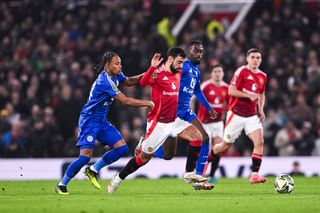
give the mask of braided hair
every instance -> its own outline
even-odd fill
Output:
[[[94,66],[94,70],[96,74],[97,77],[103,69],[104,69],[106,64],[111,62],[111,61],[114,56],[119,56],[115,53],[110,51],[106,52],[105,52],[102,57],[99,63]]]

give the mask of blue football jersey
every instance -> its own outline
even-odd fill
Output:
[[[195,65],[188,59],[183,63],[182,72],[180,83],[179,97],[178,104],[178,108],[177,112],[178,116],[181,115],[185,114],[186,111],[190,111],[191,109],[190,103],[192,95],[197,91],[201,91],[200,84],[200,72],[199,67]]]
[[[91,88],[90,94],[86,103],[81,112],[82,115],[88,115],[96,117],[100,117],[105,118],[109,110],[111,104],[113,103],[114,99],[113,97],[122,92],[118,89],[119,82],[120,83],[126,80],[126,77],[121,71],[118,75],[111,77],[104,69],[99,75],[96,80],[93,84]]]

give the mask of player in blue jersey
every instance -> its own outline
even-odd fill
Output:
[[[189,44],[188,53],[188,59],[184,63],[182,69],[182,74],[180,82],[179,98],[178,105],[177,114],[179,118],[193,124],[200,132],[202,136],[202,143],[198,144],[189,144],[188,155],[187,153],[186,171],[184,175],[184,178],[187,183],[193,183],[193,187],[196,189],[212,189],[211,185],[205,181],[198,182],[198,181],[204,170],[208,158],[209,148],[209,137],[196,115],[192,110],[190,104],[191,98],[194,94],[198,100],[208,111],[211,117],[215,118],[216,114],[202,92],[200,85],[200,77],[201,73],[199,68],[204,52],[202,42],[198,41],[193,41]],[[158,149],[155,155],[158,157],[165,159],[172,159],[173,156],[166,155],[166,153],[175,154],[176,139],[169,138],[163,146],[164,147]],[[196,168],[195,174],[194,171],[195,166]]]
[[[121,59],[116,53],[110,52],[106,52],[103,56],[100,63],[97,67],[97,71],[100,73],[91,88],[90,94],[88,99],[80,114],[79,123],[78,141],[77,145],[80,149],[80,156],[70,164],[62,179],[57,185],[55,189],[56,193],[61,194],[68,194],[67,185],[72,178],[78,173],[83,166],[87,164],[92,156],[95,140],[99,140],[102,144],[107,145],[113,148],[112,150],[107,152],[92,166],[86,168],[85,173],[96,188],[100,189],[100,185],[96,180],[96,176],[101,168],[114,162],[128,153],[128,147],[125,142],[120,133],[106,118],[111,104],[112,104],[115,99],[121,102],[122,104],[135,107],[146,107],[150,109],[154,109],[154,103],[149,100],[140,100],[128,97],[121,92],[118,88],[119,83],[129,86],[138,84],[142,75],[131,77],[126,77],[122,72]]]

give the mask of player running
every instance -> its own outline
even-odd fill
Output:
[[[166,63],[160,66],[159,65],[163,59],[160,59],[160,54],[155,54],[151,62],[151,66],[142,78],[140,82],[141,86],[151,85],[152,89],[152,99],[155,104],[155,108],[148,113],[148,120],[147,131],[138,154],[128,162],[126,166],[117,174],[113,178],[108,186],[108,193],[113,193],[127,176],[149,162],[155,152],[165,141],[169,135],[176,136],[189,140],[200,139],[202,138],[200,133],[195,126],[177,117],[178,98],[182,64],[186,56],[184,50],[178,47],[173,47],[168,50]]]
[[[128,97],[121,92],[118,88],[119,83],[130,86],[138,83],[142,75],[133,77],[126,77],[122,72],[121,59],[116,53],[110,52],[106,52],[102,57],[101,62],[97,68],[97,71],[101,72],[92,86],[88,100],[81,112],[79,120],[79,126],[78,141],[77,145],[80,149],[80,156],[70,164],[62,179],[57,185],[55,189],[56,193],[64,195],[68,194],[67,185],[72,178],[78,173],[83,166],[87,164],[92,156],[95,142],[98,139],[102,144],[107,145],[113,148],[112,150],[106,153],[92,166],[90,171],[88,168],[84,171],[90,180],[96,179],[96,175],[101,168],[116,161],[120,158],[126,155],[128,151],[128,147],[118,130],[106,119],[110,106],[115,99],[121,102],[122,104],[135,107],[146,107],[150,109],[154,109],[154,103],[149,100],[140,100]],[[98,181],[92,182],[96,188],[100,188]]]
[[[208,162],[211,162],[211,166],[210,177],[209,182],[216,182],[216,178],[214,176],[219,164],[220,158],[219,156],[213,156],[213,152],[212,147],[216,144],[220,144],[223,140],[223,128],[224,130],[223,117],[224,113],[226,110],[228,98],[228,84],[223,81],[224,74],[223,65],[219,64],[212,67],[211,78],[201,84],[201,89],[210,104],[217,113],[217,118],[212,118],[206,109],[201,103],[199,106],[198,117],[207,133],[209,135],[210,143],[210,151],[208,159]],[[191,141],[190,143],[195,147],[197,147],[200,151],[201,141]],[[206,169],[205,167],[203,174],[205,177]],[[195,167],[195,162],[193,166]]]
[[[254,48],[248,50],[246,59],[248,64],[237,69],[234,74],[229,87],[230,102],[228,107],[229,109],[226,120],[223,142],[214,146],[213,150],[215,155],[219,155],[230,147],[239,136],[243,129],[254,145],[252,156],[252,173],[249,179],[249,183],[262,183],[266,181],[266,178],[261,176],[258,173],[262,162],[263,148],[264,144],[262,123],[265,119],[265,115],[263,110],[265,102],[265,92],[267,80],[267,75],[259,69],[262,59],[262,55],[261,50]]]

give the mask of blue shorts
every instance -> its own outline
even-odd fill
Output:
[[[191,110],[193,109],[188,109],[188,110],[180,112],[177,113],[177,114],[179,118],[188,122],[191,123],[191,121],[197,118],[197,115]]]
[[[93,117],[88,117],[80,116],[79,120],[78,137],[77,147],[80,147],[80,149],[88,148],[89,149],[93,149],[95,144],[95,141],[98,140],[101,144],[106,145],[113,147],[119,140],[123,140],[123,139],[119,131],[106,119],[101,119]]]

